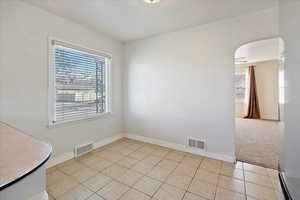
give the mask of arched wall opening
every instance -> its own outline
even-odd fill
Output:
[[[282,134],[283,134],[284,110],[284,105],[285,101],[284,94],[285,89],[284,72],[284,41],[280,38],[271,38],[245,43],[236,49],[234,57],[235,64],[234,83],[235,92],[234,96],[235,120],[235,152],[237,160],[267,167],[277,169],[279,160]],[[254,76],[249,69],[253,65]],[[259,115],[252,115],[258,111]],[[252,88],[256,88],[254,94]]]

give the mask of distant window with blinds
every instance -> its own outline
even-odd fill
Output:
[[[238,103],[243,103],[245,102],[246,94],[246,73],[239,73],[235,74],[235,102]]]
[[[53,103],[53,111],[52,124],[67,122],[96,117],[109,111],[108,84],[108,72],[111,59],[104,55],[98,54],[89,50],[86,51],[81,48],[73,48],[68,45],[64,45],[57,42],[53,42],[52,54],[53,76],[53,88],[54,92]]]

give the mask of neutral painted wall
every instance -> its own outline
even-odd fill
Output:
[[[300,161],[299,156],[300,146],[299,144],[300,140],[299,127],[300,105],[300,85],[299,81],[300,67],[299,68],[300,58],[299,54],[300,50],[300,28],[299,24],[300,18],[300,0],[280,0],[280,33],[285,43],[285,53],[286,57],[285,68],[286,79],[287,81],[286,85],[287,93],[286,91],[285,124],[285,133],[283,139],[283,149],[280,161],[280,167],[285,173],[288,186],[292,194],[294,199],[300,199]]]
[[[280,39],[278,38],[271,38],[273,39],[262,40],[243,45],[236,51],[235,56],[237,58],[245,58],[241,60],[246,60],[248,63],[265,61],[279,59],[279,53],[280,53],[279,49],[280,43]]]
[[[247,109],[247,105],[246,103],[236,102],[235,105],[235,117],[239,118],[243,118],[246,114]]]
[[[235,49],[248,42],[277,36],[278,32],[277,9],[270,9],[264,11],[235,18],[220,21],[176,32],[165,34],[147,39],[128,43],[125,49],[127,56],[127,69],[125,73],[125,126],[126,132],[186,145],[186,137],[190,136],[207,140],[207,151],[234,158],[234,58]]]
[[[272,60],[274,61],[269,61],[257,63],[253,63],[256,67],[256,74],[257,90],[262,119],[274,120],[278,120],[279,118],[279,85],[278,81],[279,71],[279,61],[277,60]]]
[[[285,63],[284,59],[281,58],[279,62],[279,96],[279,111],[280,121],[284,121],[285,119],[285,97],[286,89],[285,72]],[[283,40],[281,38],[281,44],[282,48],[284,48]],[[284,52],[284,49],[282,49],[281,50],[281,54],[285,53]]]
[[[237,68],[247,70],[248,66],[255,65],[255,72],[257,91],[261,116],[261,119],[274,120],[279,120],[279,85],[278,81],[279,69],[279,60],[272,60],[268,61],[258,62],[254,63],[240,64],[236,66]],[[240,116],[246,113],[248,107],[244,104],[236,103],[236,116]]]
[[[5,122],[27,133],[48,141],[53,144],[55,157],[61,155],[67,152],[72,152],[74,145],[80,144],[91,141],[98,141],[105,138],[113,136],[122,132],[122,79],[123,45],[116,41],[99,33],[30,5],[21,1],[11,0],[0,0],[0,6],[0,79],[0,109],[1,113],[0,120]],[[108,116],[89,121],[83,121],[79,123],[67,124],[51,129],[47,128],[48,120],[48,94],[47,90],[48,80],[48,36],[71,42],[79,45],[97,50],[110,52],[113,56],[112,71],[112,107],[113,115]]]

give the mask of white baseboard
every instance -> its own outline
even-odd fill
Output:
[[[99,148],[103,146],[111,143],[120,139],[124,137],[124,136],[123,134],[119,134],[117,135],[112,137],[106,138],[97,142],[94,143],[94,148]]]
[[[58,156],[52,157],[49,160],[46,164],[46,168],[49,168],[56,165],[71,159],[74,158],[74,152],[72,151],[73,152],[68,152]],[[94,143],[94,148],[99,148],[103,146],[111,143],[124,137],[123,134],[118,134],[118,135],[101,140]]]
[[[40,193],[36,195],[35,195],[29,199],[27,200],[48,200],[48,195],[46,191],[44,191]]]
[[[181,144],[172,143],[162,140],[152,138],[138,135],[134,134],[124,134],[124,137],[148,143],[159,145],[165,147],[166,147],[177,150],[184,151],[185,151],[185,146]]]
[[[51,156],[49,160],[47,162],[45,166],[47,167],[45,168],[49,168],[61,163],[71,159],[74,158],[74,152],[72,151],[73,152],[68,152],[58,156],[53,157]]]
[[[233,163],[237,160],[235,159],[237,158],[226,155],[209,152],[191,148],[186,147],[185,145],[173,143],[157,139],[146,137],[134,134],[124,134],[124,137],[145,142],[162,146],[170,148],[177,150],[191,153],[203,156],[220,160]]]
[[[94,148],[98,148],[111,143],[124,137],[149,143],[158,145],[166,147],[177,150],[191,153],[203,156],[220,160],[232,163],[236,161],[236,158],[227,155],[219,154],[214,153],[186,147],[185,145],[173,143],[162,140],[146,137],[134,134],[129,134],[125,133],[127,134],[119,134],[115,136],[107,138],[104,139],[94,143]],[[73,152],[68,152],[64,154],[50,158],[48,162],[46,164],[46,168],[49,168],[56,165],[71,159],[74,158],[74,152],[72,151]]]

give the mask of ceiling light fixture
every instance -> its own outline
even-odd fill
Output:
[[[144,0],[145,3],[151,4],[155,4],[160,2],[160,0]]]

